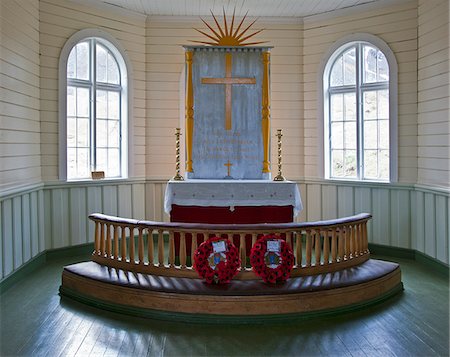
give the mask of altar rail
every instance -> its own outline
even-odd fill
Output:
[[[372,215],[365,213],[333,220],[314,222],[274,224],[241,224],[219,225],[188,223],[169,223],[128,219],[95,213],[88,217],[95,222],[95,243],[92,260],[102,265],[144,274],[195,278],[198,274],[192,269],[193,255],[198,245],[208,237],[219,236],[237,242],[241,259],[241,268],[235,279],[255,279],[256,277],[248,263],[248,247],[253,245],[260,236],[267,234],[275,234],[283,237],[293,250],[296,261],[290,276],[303,276],[331,272],[358,265],[369,259],[367,232],[367,223]],[[186,247],[190,241],[190,250]]]

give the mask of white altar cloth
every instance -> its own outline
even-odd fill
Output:
[[[211,180],[191,179],[186,181],[169,181],[166,187],[164,207],[166,213],[170,213],[173,204],[185,206],[210,206],[229,207],[233,211],[235,206],[293,206],[293,212],[295,217],[303,208],[300,193],[296,183],[288,181],[277,182],[273,181],[257,180]]]

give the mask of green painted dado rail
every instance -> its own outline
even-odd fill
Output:
[[[196,278],[197,274],[192,267],[193,255],[198,245],[210,237],[216,236],[228,239],[234,243],[239,250],[242,265],[235,279],[245,280],[257,278],[248,263],[249,248],[255,243],[258,237],[267,234],[274,234],[284,238],[294,252],[295,264],[291,274],[293,277],[319,274],[337,271],[361,264],[369,259],[367,231],[367,223],[371,218],[371,214],[363,213],[338,219],[314,222],[274,224],[239,224],[221,225],[182,223],[169,223],[129,219],[95,213],[88,217],[95,222],[94,237],[94,249],[92,260],[104,266],[140,273],[167,276]]]

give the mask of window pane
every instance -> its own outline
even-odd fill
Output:
[[[376,179],[378,175],[377,174],[378,169],[377,166],[377,150],[364,150],[364,177],[370,179]]]
[[[389,149],[389,121],[387,120],[380,120],[379,123],[379,145],[378,147],[382,149]]]
[[[332,150],[331,152],[332,162],[332,166],[331,170],[332,170],[331,176],[334,177],[342,177],[344,172],[343,169],[344,165],[343,154],[343,150]]]
[[[330,102],[331,107],[330,109],[331,121],[339,121],[343,120],[343,95],[341,94],[334,94],[332,95],[331,96],[331,104]]]
[[[97,118],[102,118],[104,119],[108,118],[107,109],[107,92],[102,90],[97,90],[96,104],[96,108]]]
[[[76,148],[68,148],[67,151],[67,177],[70,179],[75,178],[77,177],[76,156]]]
[[[363,79],[364,83],[371,83],[376,82],[377,78],[377,53],[378,51],[374,48],[370,46],[364,46],[363,55],[363,69],[364,67],[363,75]]]
[[[356,154],[356,150],[345,150],[344,165],[344,176],[347,177],[356,177],[357,175],[357,167]]]
[[[67,89],[67,115],[70,116],[76,116],[76,88],[71,86],[68,86]]]
[[[76,90],[77,94],[77,117],[89,117],[90,102],[89,97],[89,89],[85,88],[79,88],[79,86]]]
[[[342,86],[344,82],[343,73],[343,68],[342,70],[343,64],[343,58],[341,55],[336,61],[333,66],[331,70],[330,81],[330,86]]]
[[[70,78],[75,78],[76,76],[76,47],[77,46],[73,47],[68,58],[67,69],[67,77]]]
[[[379,90],[378,92],[377,90],[378,100],[378,118],[381,119],[389,119],[389,91],[387,90]]]
[[[89,147],[89,119],[87,118],[78,118],[77,123],[77,146],[80,147]]]
[[[96,59],[97,61],[96,66],[97,76],[96,80],[99,82],[107,82],[107,53],[106,49],[102,46],[98,44],[96,46]]]
[[[389,151],[387,150],[380,150],[379,155],[379,170],[380,170],[379,174],[379,178],[384,180],[388,180],[389,178]]]
[[[346,149],[356,149],[357,136],[356,127],[356,122],[346,122],[344,125],[344,145]]]
[[[76,78],[78,79],[89,80],[89,43],[87,42],[83,42],[76,45]]]
[[[378,141],[377,139],[378,135],[377,128],[377,121],[364,121],[364,140],[363,145],[365,149],[377,149],[377,145]]]
[[[377,60],[378,58],[377,65],[377,81],[388,81],[389,79],[389,67],[386,58],[382,52],[378,50],[377,55]]]
[[[344,85],[355,85],[356,81],[356,49],[352,48],[345,53],[343,57],[344,73]]]
[[[343,124],[342,122],[338,122],[336,123],[332,123],[331,126],[331,148],[334,149],[342,149],[344,148],[343,139]]]
[[[345,120],[356,120],[356,94],[354,93],[346,93],[344,94],[345,114]]]
[[[97,119],[96,124],[96,128],[97,132],[96,133],[97,147],[106,147],[108,146],[107,135],[107,120],[105,120]]]
[[[80,178],[86,178],[90,176],[90,169],[89,154],[89,150],[90,149],[86,148],[79,149],[81,148],[77,149],[77,176]]]
[[[107,82],[113,84],[119,84],[119,68],[116,61],[113,56],[109,53],[108,52],[107,61]]]
[[[117,92],[109,91],[108,94],[108,118],[111,119],[119,119],[120,105],[120,100],[119,93]]]
[[[120,137],[119,132],[119,122],[110,120],[108,122],[108,146],[110,147],[119,148]]]
[[[364,119],[377,119],[377,96],[376,91],[367,91],[363,93],[363,105]]]
[[[70,147],[75,147],[76,145],[76,118],[72,117],[68,117],[67,122],[67,146]]]
[[[109,149],[108,152],[108,169],[107,173],[106,173],[108,177],[116,177],[120,175],[120,162],[119,149]]]
[[[99,171],[105,171],[106,174],[107,168],[107,149],[105,148],[97,148],[96,152],[96,156],[97,162],[96,169]]]

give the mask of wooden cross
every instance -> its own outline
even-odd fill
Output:
[[[233,164],[232,165],[228,159],[227,163],[224,164],[224,166],[227,166],[227,176],[230,177],[230,168]]]
[[[226,53],[225,58],[225,78],[202,78],[201,81],[202,84],[221,84],[225,85],[225,130],[231,130],[232,126],[232,84],[256,84],[256,78],[246,78],[232,77],[232,53]]]

